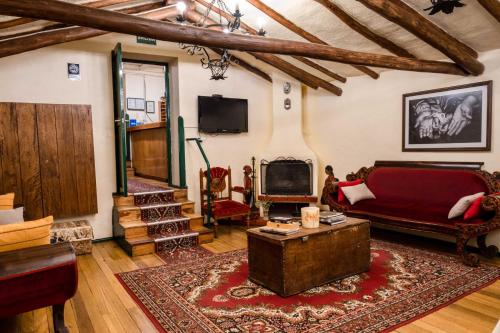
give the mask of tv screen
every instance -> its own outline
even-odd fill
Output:
[[[248,132],[248,100],[244,99],[226,98],[218,96],[198,96],[198,111],[199,131],[207,133],[235,133]]]

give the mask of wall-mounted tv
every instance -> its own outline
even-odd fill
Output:
[[[198,96],[198,126],[200,132],[211,133],[237,133],[248,132],[248,100],[244,99],[226,98],[219,95],[215,95],[213,96]]]

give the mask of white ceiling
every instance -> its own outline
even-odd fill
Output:
[[[313,0],[261,0],[266,4],[302,28],[327,42],[333,46],[351,50],[383,54],[391,54],[353,30],[346,25],[324,7]],[[430,5],[430,0],[405,0],[405,2],[456,38],[462,41],[477,51],[481,52],[500,48],[500,25],[476,0],[463,0],[466,6],[455,10],[451,15],[440,13],[430,16],[422,10]],[[447,59],[444,55],[402,28],[384,18],[367,8],[357,1],[351,0],[331,0],[360,22],[375,32],[391,40],[422,59]],[[256,29],[258,17],[264,18],[267,36],[275,38],[304,41],[302,38],[271,19],[244,0],[239,0],[244,22]],[[345,76],[351,76],[364,75],[351,66],[324,61],[314,60],[335,72]],[[8,29],[0,30],[0,36],[28,31],[47,24],[43,22],[39,22]],[[288,61],[299,66],[304,69],[324,78],[329,78],[289,57],[285,57]],[[260,67],[265,68],[260,62],[256,62],[253,57],[237,52],[238,56],[255,64]],[[236,0],[225,0],[232,9]],[[84,0],[64,0],[73,3],[89,2]],[[134,3],[146,3],[152,0],[135,0]],[[0,21],[10,19],[6,17],[0,17]],[[204,7],[199,7],[200,11],[204,11]],[[374,69],[379,72],[383,70]]]

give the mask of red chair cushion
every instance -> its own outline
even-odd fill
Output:
[[[218,219],[238,215],[244,215],[250,213],[250,207],[242,203],[236,201],[230,200],[223,200],[221,201],[217,201],[212,203],[212,216],[216,219]]]
[[[345,196],[342,190],[342,187],[346,187],[358,185],[362,183],[363,181],[362,179],[358,179],[354,181],[349,181],[339,182],[338,185],[338,202],[342,202],[345,200]]]

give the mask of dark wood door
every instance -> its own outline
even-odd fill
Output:
[[[90,106],[13,103],[0,103],[0,193],[15,192],[15,206],[25,206],[25,219],[29,220],[51,215],[55,217],[72,217],[97,213],[97,208],[94,155],[92,132],[92,118]]]

